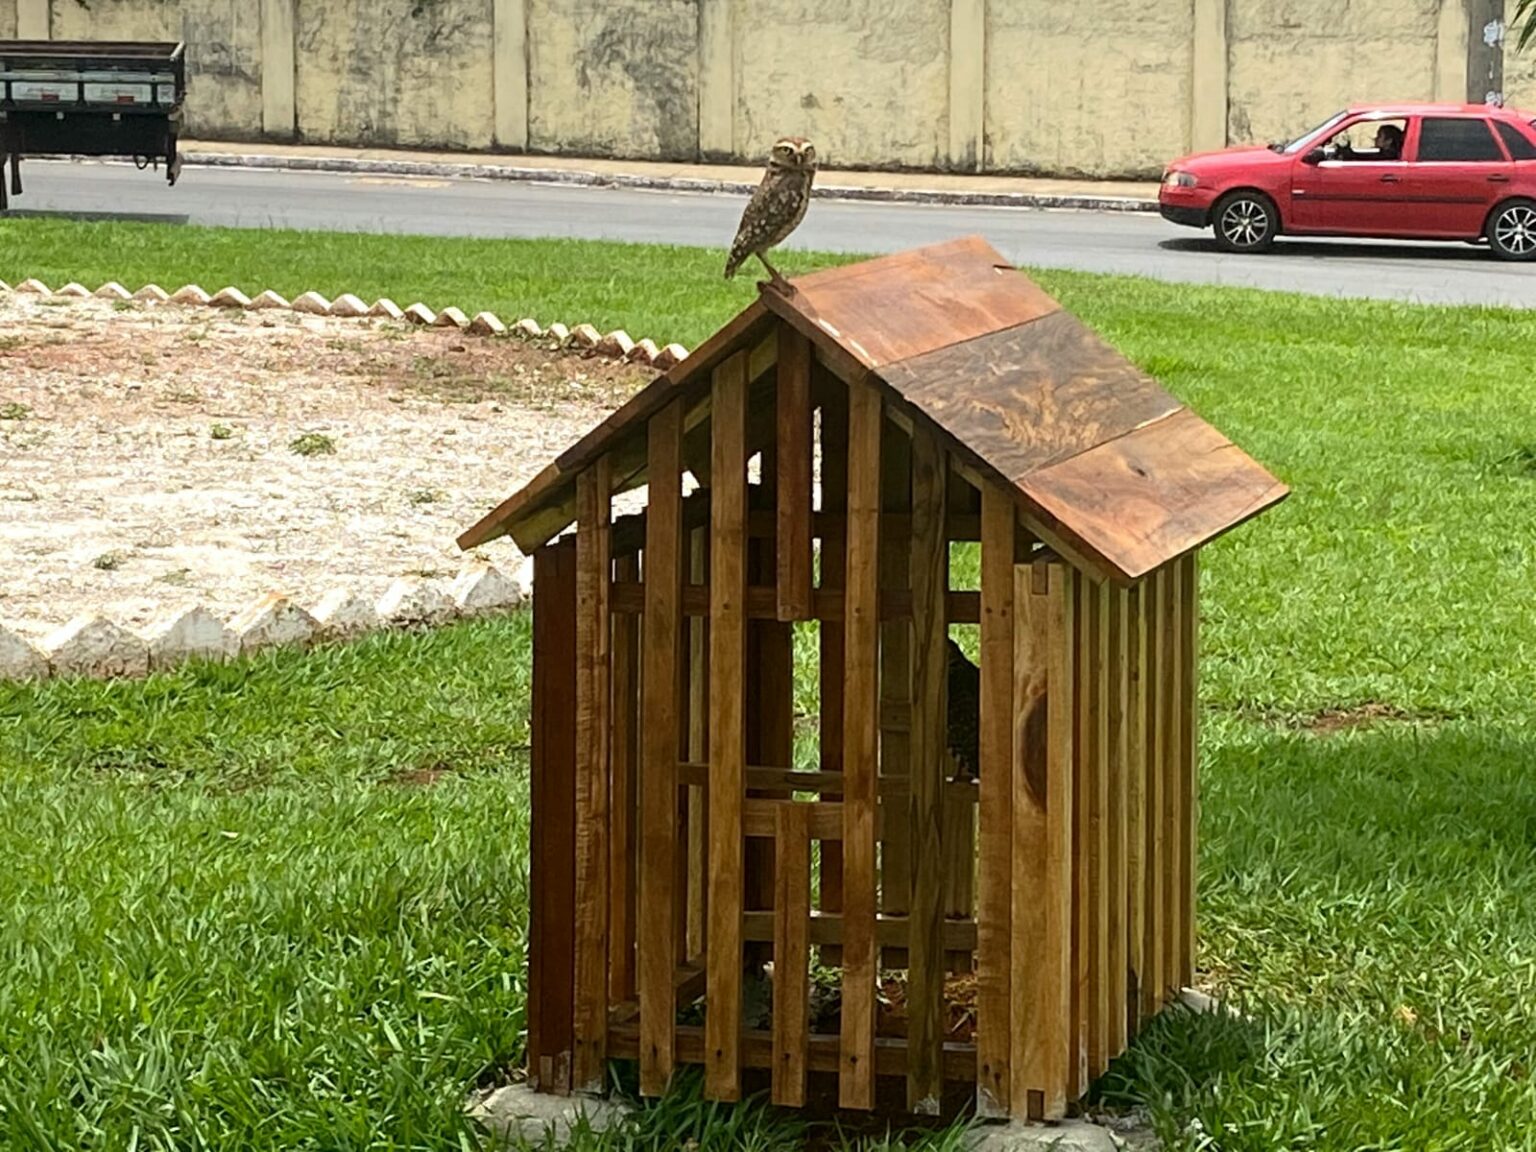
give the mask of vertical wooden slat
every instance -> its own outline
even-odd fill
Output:
[[[1164,849],[1166,819],[1164,799],[1167,755],[1167,727],[1162,707],[1167,691],[1162,655],[1166,627],[1164,587],[1167,573],[1160,569],[1146,577],[1148,618],[1146,638],[1148,753],[1146,798],[1146,925],[1144,966],[1145,970],[1142,997],[1144,1019],[1154,1016],[1163,1003],[1166,990],[1163,943],[1166,928],[1163,907],[1166,872]]]
[[[822,510],[830,514],[832,527],[820,541],[820,587],[827,591],[841,591],[845,585],[846,535],[841,526],[841,514],[846,511],[847,489],[848,396],[846,386],[817,363],[813,369],[820,401],[821,484]],[[843,771],[843,722],[844,632],[842,626],[820,625],[820,719],[819,740],[822,771]],[[842,911],[842,843],[828,840],[820,845],[820,909],[825,912]],[[825,945],[818,951],[823,964],[841,964],[841,948]],[[841,800],[841,793],[823,793],[823,800]]]
[[[1012,820],[1012,916],[1011,923],[1012,1001],[1010,1114],[1019,1119],[1058,1119],[1065,1115],[1077,1047],[1072,1031],[1072,986],[1075,974],[1072,943],[1073,913],[1074,752],[1074,575],[1061,562],[1041,560],[1015,568],[1014,741],[1011,780]]]
[[[1108,787],[1108,905],[1109,935],[1106,977],[1108,997],[1108,1031],[1106,1041],[1106,1058],[1111,1061],[1125,1051],[1128,1038],[1127,1002],[1129,961],[1128,854],[1129,698],[1129,592],[1121,588],[1109,588],[1108,655],[1109,730]]]
[[[577,477],[578,528],[577,532],[576,711],[577,719],[575,904],[576,938],[573,1088],[579,1092],[600,1093],[605,1089],[607,1015],[608,747],[610,733],[608,648],[610,639],[608,601],[611,584],[611,458],[605,455]]]
[[[1073,819],[1072,924],[1073,975],[1071,996],[1072,1016],[1072,1052],[1069,1070],[1069,1094],[1074,1100],[1084,1095],[1089,1085],[1089,1051],[1091,922],[1090,879],[1093,733],[1091,675],[1093,645],[1091,632],[1093,588],[1080,572],[1073,576],[1074,622],[1074,690],[1073,699],[1075,730],[1073,765],[1073,790],[1076,800]]]
[[[877,807],[879,670],[878,633],[878,563],[880,527],[880,454],[883,418],[881,397],[872,385],[860,382],[851,386],[849,419],[847,549],[845,605],[844,802],[843,976],[838,1101],[843,1108],[871,1108],[874,1102],[875,882],[875,819]]]
[[[1164,622],[1160,659],[1165,692],[1161,700],[1163,727],[1163,779],[1162,796],[1164,825],[1163,858],[1165,876],[1162,906],[1165,925],[1162,940],[1163,992],[1167,995],[1175,994],[1179,986],[1179,960],[1182,929],[1184,838],[1185,834],[1180,807],[1180,767],[1181,730],[1186,717],[1185,698],[1179,659],[1181,572],[1177,562],[1165,566],[1166,575],[1162,585]]]
[[[528,1021],[528,1074],[536,1092],[562,1094],[570,1091],[574,1016],[575,920],[571,912],[575,901],[576,699],[577,590],[575,541],[569,538],[538,550],[534,559],[535,576],[531,754],[530,907]]]
[[[892,715],[910,716],[912,699],[912,640],[910,620],[891,620],[879,625],[880,739],[880,775],[905,779],[910,772],[911,736],[909,723],[889,724]],[[880,850],[879,909],[886,914],[905,915],[911,904],[911,848],[907,821],[897,820],[887,826]],[[880,508],[905,520],[912,509],[912,443],[909,436],[887,420],[880,445]],[[878,577],[880,589],[902,590],[909,589],[912,545],[910,530],[898,532],[890,521],[883,521],[879,544]]]
[[[1128,1039],[1137,1035],[1143,1010],[1141,998],[1145,980],[1147,784],[1148,757],[1147,698],[1147,580],[1140,581],[1129,591],[1129,610],[1127,664],[1129,674],[1127,725],[1127,859],[1129,970],[1127,994]]]
[[[977,976],[977,1113],[984,1117],[1004,1117],[1010,1114],[1012,1083],[1008,1064],[1013,1057],[1012,972],[1012,908],[1014,876],[1013,841],[1014,736],[1016,700],[1015,635],[1015,505],[1011,495],[990,483],[982,491],[979,757],[979,847],[976,968]]]
[[[636,857],[637,789],[639,754],[639,615],[612,615],[613,628],[611,670],[613,696],[610,795],[610,895],[609,997],[612,1002],[626,1002],[635,996],[636,896]],[[637,553],[620,557],[615,564],[618,580],[638,581],[640,569]]]
[[[947,543],[945,532],[946,459],[931,431],[919,426],[911,440],[911,489],[912,523],[910,558],[912,676],[908,814],[911,878],[908,951],[908,1109],[916,1114],[937,1115],[943,1088],[942,1049],[944,1034],[944,968],[942,946],[942,794],[946,771],[947,661],[946,638]],[[1012,504],[1005,514],[1011,528]]]
[[[810,849],[808,805],[787,800],[776,805],[777,858],[776,867],[774,1000],[772,1026],[773,1060],[771,1091],[773,1104],[795,1107],[804,1105],[809,1048],[809,991]]]
[[[707,847],[706,790],[698,785],[684,789],[684,808],[686,812],[686,855],[681,873],[685,879],[686,902],[681,935],[682,957],[691,962],[703,954],[707,931],[706,912],[707,892]],[[709,685],[709,617],[688,618],[688,691],[689,695],[687,757],[691,763],[707,763],[710,708]],[[689,584],[704,586],[709,579],[710,528],[701,525],[689,534]]]
[[[743,839],[741,815],[746,765],[745,717],[746,461],[746,388],[744,355],[738,352],[715,369],[712,383],[711,598],[709,725],[709,872],[711,892],[708,927],[705,1092],[710,1099],[733,1100],[740,1098],[739,1055],[742,979]]]
[[[813,616],[812,484],[813,478],[811,379],[812,350],[808,338],[786,325],[780,325],[778,336],[777,383],[777,608],[780,621],[808,620]]]
[[[1089,1081],[1099,1078],[1108,1066],[1109,986],[1110,885],[1109,880],[1109,641],[1108,612],[1110,589],[1107,581],[1090,589],[1092,619],[1090,623],[1091,652],[1090,689],[1091,742],[1090,847],[1089,895],[1091,914],[1089,929],[1090,954],[1089,963],[1090,1014],[1089,1019]]]
[[[674,1063],[676,938],[673,899],[677,845],[677,766],[680,747],[681,534],[681,401],[674,401],[649,420],[648,489],[644,585],[644,735],[640,875],[643,899],[639,930],[638,977],[640,1008],[640,1092],[648,1096],[662,1095],[670,1082]]]
[[[1180,981],[1185,986],[1193,986],[1196,951],[1196,917],[1198,878],[1198,740],[1200,709],[1198,685],[1199,605],[1199,567],[1197,554],[1191,554],[1180,561],[1184,572],[1181,601],[1180,681],[1186,704],[1180,731],[1180,784],[1184,861],[1184,904],[1181,917]]]

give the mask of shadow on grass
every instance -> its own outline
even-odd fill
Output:
[[[1308,240],[1282,238],[1269,250],[1262,255],[1266,258],[1329,257],[1343,259],[1425,260],[1468,262],[1506,266],[1493,260],[1486,247],[1476,247],[1455,241],[1439,243],[1407,241],[1389,241],[1369,242]],[[1212,238],[1204,237],[1180,237],[1159,241],[1159,248],[1175,252],[1218,253],[1223,252]]]

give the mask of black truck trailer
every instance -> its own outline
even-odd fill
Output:
[[[169,184],[174,185],[182,167],[177,149],[186,86],[185,49],[182,43],[137,42],[0,40],[0,212],[8,207],[5,170],[8,159],[11,195],[21,195],[20,162],[23,155],[130,157],[143,169],[164,159]]]

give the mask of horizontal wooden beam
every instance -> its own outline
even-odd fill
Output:
[[[810,918],[810,942],[814,945],[837,945],[842,943],[843,923],[840,913],[813,912]],[[946,920],[943,929],[943,948],[947,951],[967,952],[975,950],[977,938],[977,928],[974,920]],[[877,918],[876,931],[877,941],[883,948],[904,947],[908,936],[908,918],[903,915],[882,915]],[[773,941],[774,912],[746,912],[743,918],[745,939],[749,941]]]
[[[841,794],[844,790],[844,774],[840,772],[799,771],[782,768],[749,766],[746,770],[746,785],[747,789]],[[707,789],[709,785],[709,765],[681,761],[678,766],[678,781],[680,785],[689,785]],[[975,803],[980,792],[975,780],[958,779],[946,781],[945,794],[952,800]],[[910,776],[883,776],[878,778],[879,795],[883,798],[903,798],[910,793]]]
[[[617,614],[638,614],[644,611],[644,582],[613,581],[610,598],[611,610]],[[950,591],[947,597],[947,622],[961,624],[974,624],[980,621],[980,593],[973,591]],[[746,615],[752,619],[777,619],[777,592],[772,586],[752,586],[747,589]],[[881,591],[879,611],[881,620],[902,620],[911,615],[911,593],[900,588]],[[817,590],[814,596],[814,619],[825,622],[840,622],[845,618],[842,592]],[[684,615],[703,617],[709,615],[710,593],[708,585],[694,584],[683,588],[682,607]]]
[[[943,1053],[943,1071],[946,1081],[974,1081],[976,1064],[975,1046],[971,1044],[945,1043]],[[905,1076],[907,1064],[907,1045],[904,1039],[882,1037],[875,1040],[875,1070],[878,1075]],[[743,1030],[740,1047],[743,1065],[752,1068],[767,1068],[772,1066],[773,1052],[771,1033],[765,1030]],[[809,1039],[809,1071],[837,1071],[840,1060],[840,1036],[814,1032]],[[705,1049],[703,1027],[678,1025],[675,1029],[675,1059],[681,1063],[703,1064]],[[610,1056],[620,1059],[637,1059],[639,1051],[639,1034],[637,1024],[625,1022],[612,1025],[609,1030],[608,1047]]]

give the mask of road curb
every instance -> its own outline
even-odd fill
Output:
[[[655,177],[622,173],[614,174],[498,164],[390,160],[324,156],[283,156],[191,150],[183,155],[183,167],[235,168],[419,177],[448,177],[602,188],[619,188],[658,191],[749,194],[756,186],[754,182],[675,177]],[[1139,197],[855,187],[824,184],[813,191],[816,198],[900,203],[1128,212],[1157,212],[1157,201]]]

